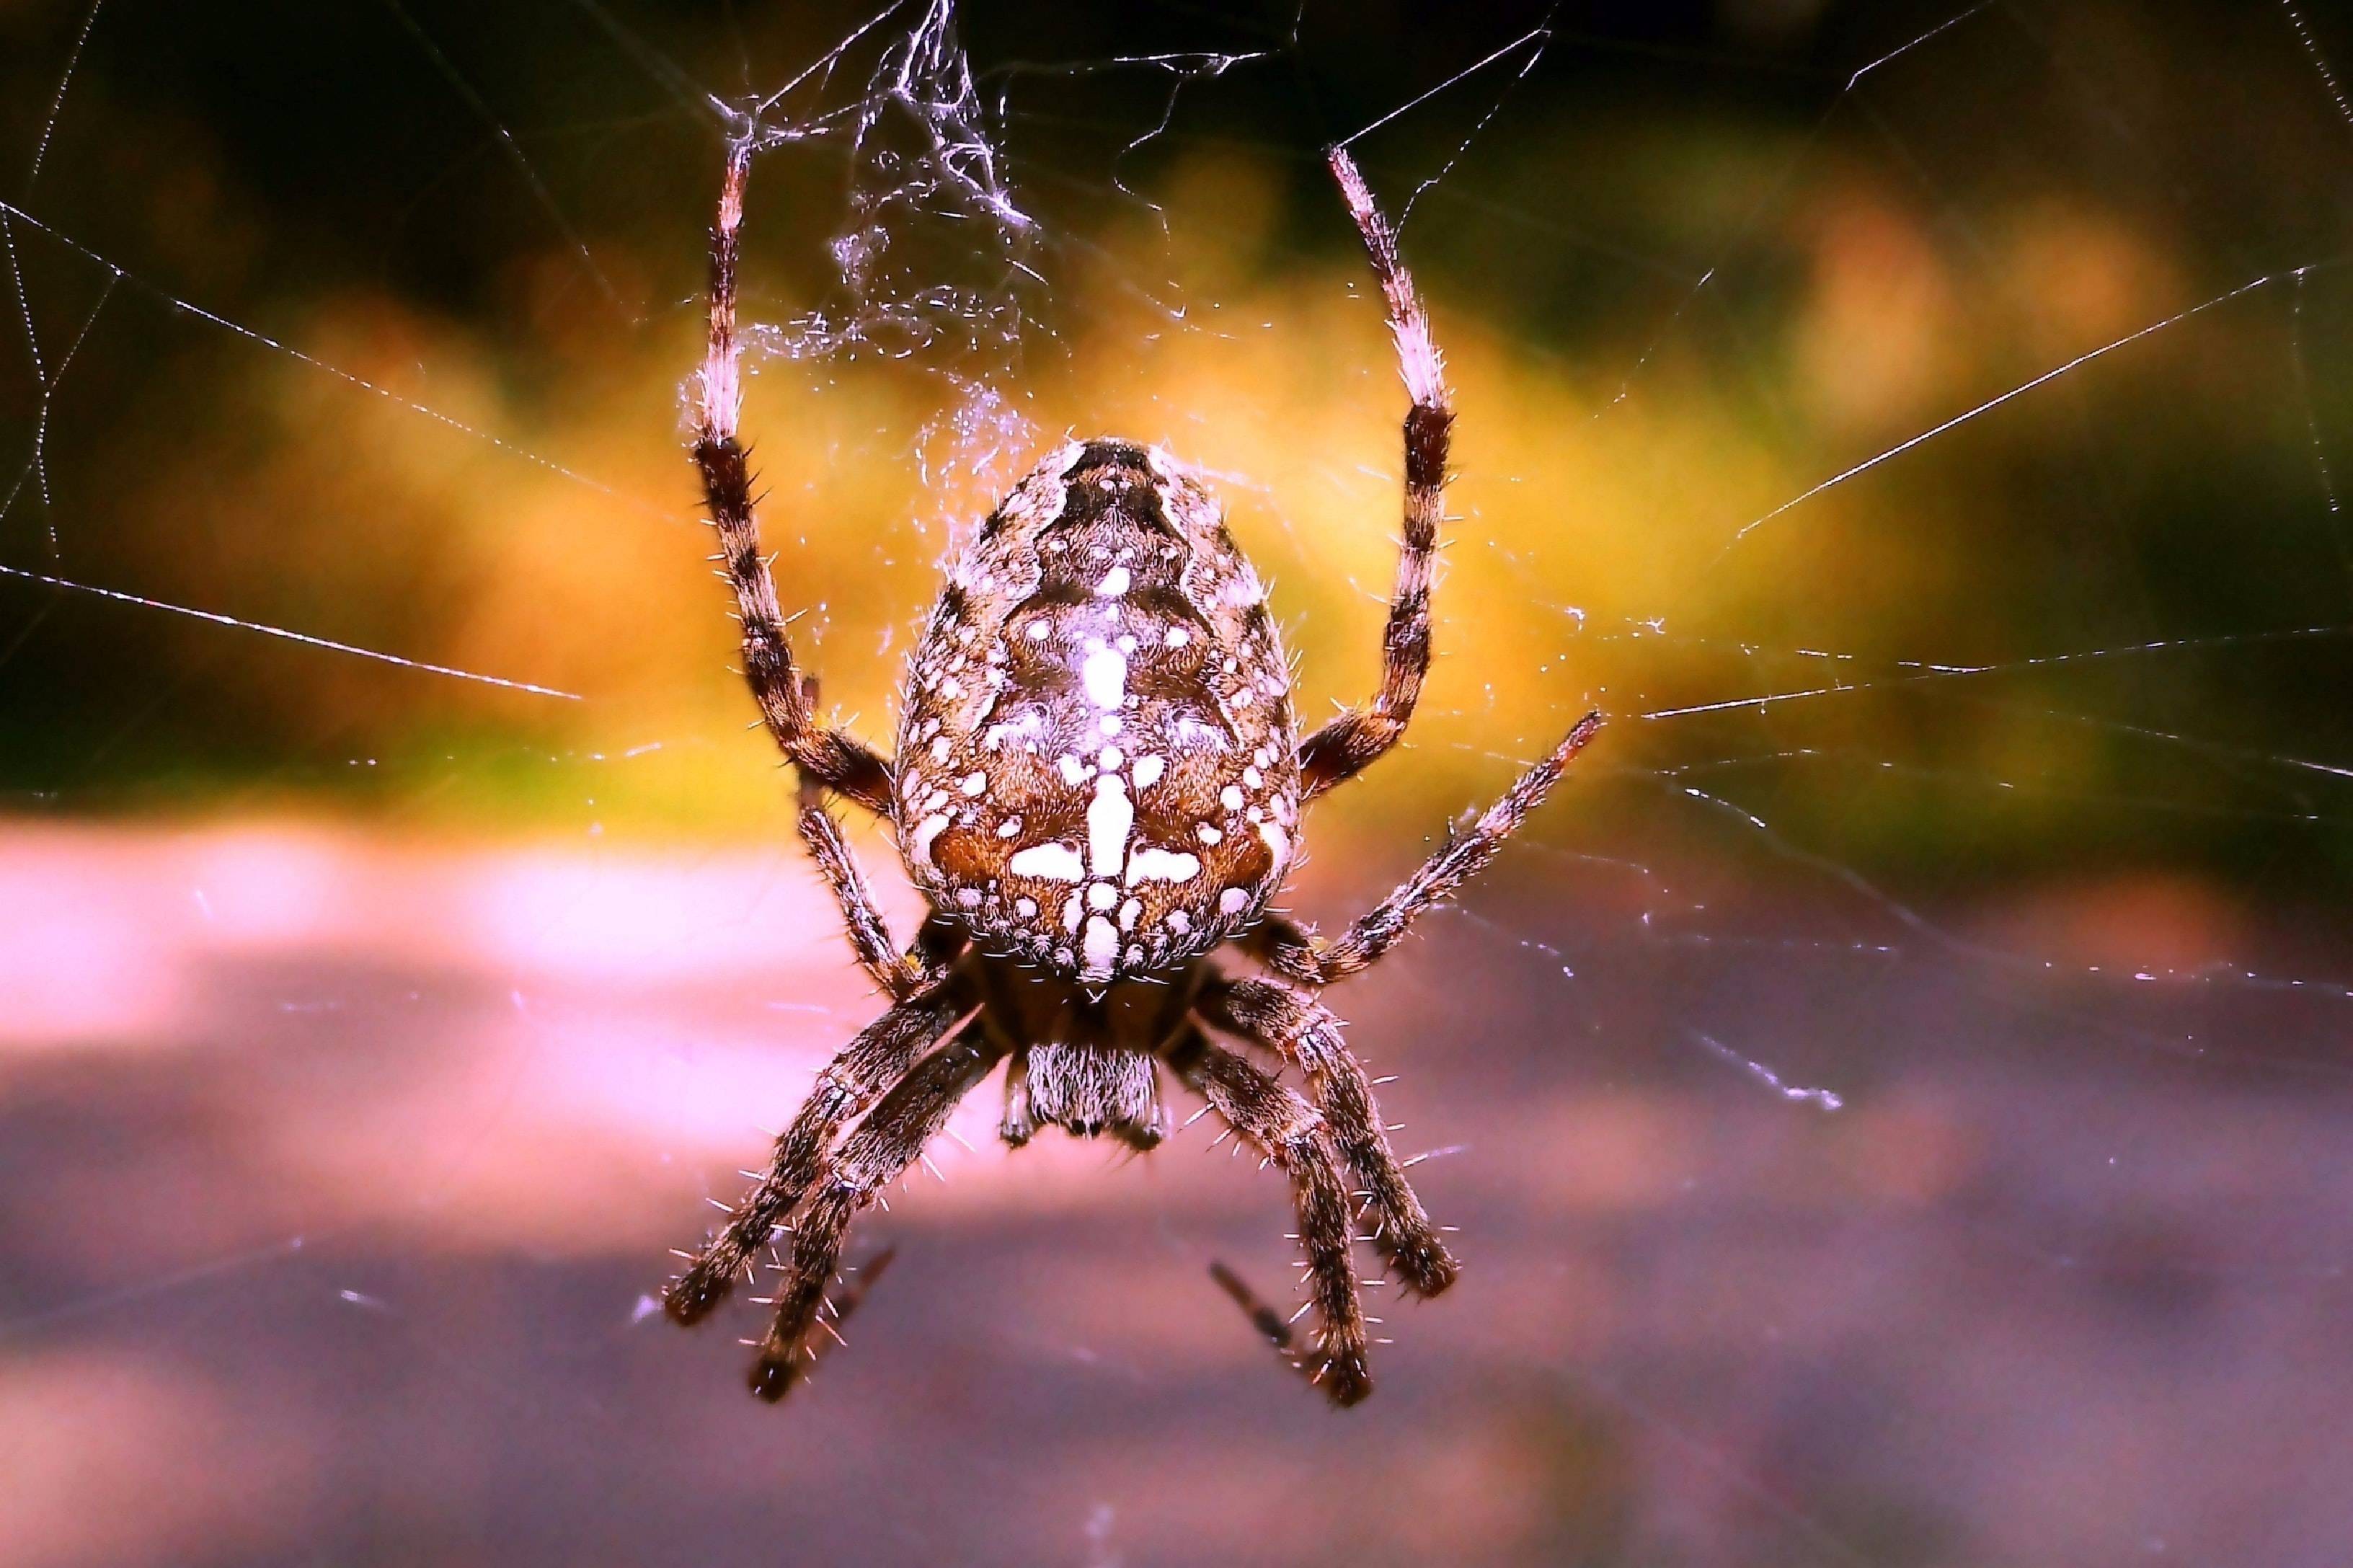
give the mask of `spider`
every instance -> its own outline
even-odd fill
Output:
[[[665,1291],[668,1315],[689,1325],[712,1313],[774,1237],[782,1278],[748,1380],[761,1397],[781,1399],[812,1364],[851,1217],[915,1161],[965,1093],[1007,1061],[1003,1141],[1018,1148],[1048,1125],[1148,1151],[1166,1135],[1161,1071],[1195,1091],[1292,1184],[1317,1326],[1293,1364],[1341,1406],[1370,1393],[1366,1320],[1350,1253],[1357,1225],[1411,1293],[1436,1296],[1459,1269],[1391,1151],[1367,1078],[1317,993],[1383,957],[1418,915],[1484,867],[1600,726],[1591,712],[1475,822],[1334,941],[1270,909],[1299,852],[1301,809],[1396,746],[1415,707],[1430,659],[1429,605],[1453,413],[1425,312],[1385,219],[1348,153],[1334,148],[1327,161],[1369,254],[1412,403],[1404,421],[1403,534],[1377,695],[1301,740],[1291,706],[1290,670],[1262,588],[1199,478],[1159,448],[1105,438],[1064,444],[1020,481],[956,553],[906,675],[895,759],[818,720],[814,684],[797,666],[758,532],[740,411],[735,280],[750,145],[731,150],[712,238],[709,333],[691,449],[742,624],[744,669],[769,733],[801,779],[797,827],[837,900],[857,959],[891,1005],[829,1062],[775,1147],[770,1168]],[[827,795],[886,817],[929,913],[910,947],[892,938]],[[1215,1034],[1270,1054],[1304,1078],[1305,1096]],[[1233,976],[1210,958],[1229,943],[1261,972]]]

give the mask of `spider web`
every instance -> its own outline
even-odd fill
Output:
[[[2336,1562],[2348,1544],[2345,1128],[2353,542],[2342,505],[2353,400],[2353,31],[2320,6],[1929,5],[1498,6],[1430,22],[1308,6],[653,5],[185,8],[102,0],[8,11],[0,240],[10,358],[0,443],[0,1468],[34,1481],[0,1557],[28,1562],[660,1558],[757,1550],[851,1561]],[[743,1397],[727,1334],[670,1331],[648,1292],[831,1051],[873,1012],[791,837],[787,793],[746,716],[681,450],[709,212],[727,142],[749,142],[747,414],[793,632],[843,721],[885,738],[897,659],[955,532],[1067,433],[1158,440],[1217,476],[1297,650],[1303,710],[1368,691],[1395,543],[1403,395],[1319,147],[1348,143],[1400,224],[1462,407],[1435,670],[1408,750],[1314,810],[1294,905],[1329,926],[1367,905],[1590,706],[1610,721],[1569,782],[1481,884],[1335,1001],[1470,1268],[1444,1301],[1384,1309],[1377,1400],[1336,1422],[1286,1378],[1205,1277],[1220,1258],[1281,1299],[1285,1197],[1203,1122],[1142,1162],[1054,1140],[1008,1156],[985,1089],[851,1254],[896,1259],[810,1387],[778,1412]]]

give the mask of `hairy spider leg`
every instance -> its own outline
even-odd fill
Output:
[[[1368,1395],[1373,1386],[1366,1358],[1366,1328],[1350,1251],[1353,1208],[1330,1131],[1314,1107],[1271,1075],[1196,1032],[1172,1050],[1169,1063],[1179,1078],[1202,1095],[1235,1131],[1280,1169],[1293,1184],[1300,1237],[1307,1254],[1312,1299],[1319,1324],[1306,1361],[1315,1384],[1338,1405],[1353,1405]]]
[[[830,1298],[828,1310],[832,1327],[836,1329],[848,1322],[888,1269],[896,1256],[896,1245],[883,1247],[861,1265],[844,1269],[845,1276],[855,1276],[845,1279],[844,1287]]]
[[[1564,775],[1570,763],[1598,732],[1603,721],[1597,710],[1583,717],[1547,756],[1532,766],[1462,835],[1449,831],[1447,842],[1406,880],[1330,943],[1322,943],[1312,930],[1284,917],[1274,916],[1243,938],[1241,944],[1282,976],[1310,987],[1321,987],[1370,966],[1394,947],[1421,912],[1446,899],[1486,866]]]
[[[1382,644],[1383,684],[1372,700],[1331,720],[1302,743],[1301,761],[1303,798],[1310,801],[1363,770],[1398,743],[1411,718],[1431,660],[1430,602],[1454,413],[1425,309],[1398,253],[1395,234],[1346,151],[1334,146],[1326,157],[1366,246],[1381,293],[1411,405],[1403,423],[1404,474],[1403,528],[1398,568]]]
[[[930,988],[944,977],[944,968],[936,963],[927,963],[919,951],[902,951],[892,937],[862,868],[844,836],[840,823],[823,806],[821,786],[805,778],[797,826],[835,900],[857,963],[892,1001],[903,1001]]]
[[[741,391],[736,321],[736,294],[741,226],[751,150],[747,142],[732,147],[712,238],[709,339],[696,412],[696,439],[692,451],[720,546],[718,560],[737,600],[744,673],[773,741],[804,773],[882,816],[892,810],[890,766],[877,752],[846,731],[818,724],[795,662],[769,564],[762,555],[748,453],[738,438]]]
[[[816,1084],[785,1131],[776,1140],[769,1172],[732,1212],[726,1222],[666,1290],[663,1303],[670,1318],[691,1325],[710,1314],[747,1271],[752,1257],[809,1191],[825,1169],[826,1155],[843,1126],[871,1105],[886,1086],[903,1078],[918,1058],[969,1011],[970,1002],[959,986],[949,986],[892,1008],[851,1040],[819,1073]]]
[[[749,1384],[764,1400],[781,1400],[816,1357],[809,1337],[839,1260],[850,1219],[882,1186],[910,1166],[942,1129],[957,1103],[1002,1059],[1003,1051],[979,1028],[969,1027],[905,1073],[824,1166],[820,1179],[794,1215],[773,1321],[750,1372]]]
[[[1295,1333],[1286,1317],[1251,1288],[1236,1271],[1221,1260],[1212,1259],[1208,1270],[1213,1281],[1235,1302],[1287,1366],[1314,1383],[1315,1374],[1299,1351]]]
[[[966,941],[951,921],[936,915],[925,920],[913,946],[901,950],[889,930],[860,865],[845,838],[840,823],[823,806],[821,786],[804,777],[797,823],[798,829],[835,900],[858,963],[893,1002],[904,1002],[933,989],[944,980]]]
[[[827,809],[827,787],[810,773],[801,772],[798,778],[797,827],[836,902],[856,961],[892,1001],[903,1002],[941,984],[966,942],[951,920],[934,913],[922,927],[915,947],[902,950],[893,938],[868,879],[838,820]],[[804,695],[813,709],[818,693],[816,677],[803,678]]]
[[[1209,988],[1196,1005],[1209,1024],[1271,1049],[1303,1073],[1335,1146],[1360,1184],[1374,1226],[1369,1240],[1413,1291],[1425,1297],[1440,1294],[1453,1282],[1460,1269],[1409,1183],[1388,1140],[1367,1074],[1339,1037],[1339,1020],[1312,998],[1271,981],[1246,980]]]
[[[1255,1290],[1221,1259],[1212,1259],[1208,1268],[1212,1279],[1248,1317],[1251,1323],[1279,1353],[1296,1363],[1296,1338],[1287,1319]]]
[[[1210,1023],[1272,1048],[1305,1073],[1345,1156],[1365,1187],[1375,1226],[1372,1240],[1410,1289],[1423,1295],[1438,1295],[1452,1282],[1459,1269],[1409,1185],[1388,1142],[1368,1078],[1338,1036],[1339,1019],[1312,998],[1270,981],[1245,981],[1207,988],[1198,1005]],[[1315,988],[1365,969],[1391,950],[1421,911],[1449,896],[1490,861],[1552,788],[1600,726],[1599,714],[1588,714],[1550,754],[1525,773],[1462,837],[1454,837],[1399,887],[1328,947],[1318,942],[1312,931],[1279,916],[1254,931],[1243,944],[1284,977]]]

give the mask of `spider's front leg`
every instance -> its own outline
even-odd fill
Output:
[[[1241,981],[1205,992],[1200,1009],[1214,1024],[1271,1047],[1306,1073],[1344,1152],[1365,1184],[1377,1224],[1374,1241],[1413,1289],[1434,1295],[1451,1285],[1459,1268],[1430,1222],[1388,1142],[1366,1074],[1338,1037],[1338,1019],[1311,996],[1271,981]],[[1369,966],[1393,947],[1420,912],[1447,897],[1485,865],[1554,786],[1601,724],[1598,712],[1583,718],[1548,756],[1529,769],[1465,834],[1450,841],[1386,899],[1328,946],[1288,919],[1271,919],[1240,943],[1283,978],[1315,988]]]
[[[1372,1391],[1366,1357],[1366,1327],[1350,1253],[1351,1205],[1330,1129],[1321,1114],[1272,1076],[1197,1034],[1169,1055],[1171,1068],[1211,1104],[1233,1129],[1281,1169],[1293,1184],[1301,1239],[1307,1252],[1313,1299],[1320,1324],[1314,1353],[1303,1368],[1337,1405],[1356,1405]]]
[[[883,816],[892,811],[890,767],[879,754],[847,732],[819,724],[794,659],[772,574],[761,552],[748,454],[738,437],[741,390],[736,324],[736,283],[749,144],[732,149],[712,238],[709,345],[701,380],[692,456],[719,540],[721,569],[737,600],[745,676],[774,742],[804,773]]]
[[[952,986],[896,1005],[855,1037],[819,1074],[811,1092],[775,1145],[769,1171],[663,1294],[666,1312],[681,1324],[693,1324],[710,1314],[747,1271],[752,1258],[781,1222],[803,1200],[824,1169],[826,1156],[841,1128],[871,1104],[968,1010],[968,1001]]]
[[[1214,1026],[1264,1046],[1300,1068],[1314,1091],[1317,1108],[1340,1153],[1362,1184],[1374,1229],[1369,1238],[1412,1291],[1428,1297],[1440,1293],[1453,1282],[1460,1268],[1409,1183],[1387,1137],[1366,1073],[1340,1038],[1337,1018],[1312,998],[1271,981],[1244,980],[1209,989],[1198,1003],[1201,1016]]]
[[[1454,414],[1426,312],[1398,254],[1394,232],[1377,206],[1360,173],[1345,149],[1335,147],[1327,153],[1329,164],[1361,234],[1378,282],[1411,404],[1403,424],[1404,502],[1399,559],[1383,642],[1383,684],[1372,700],[1334,719],[1303,742],[1301,753],[1302,786],[1309,800],[1359,773],[1397,743],[1411,718],[1430,663],[1430,603]]]
[[[816,1357],[809,1339],[839,1260],[849,1221],[881,1186],[905,1170],[941,1131],[956,1104],[1002,1058],[1003,1052],[978,1028],[970,1028],[905,1073],[824,1168],[822,1177],[794,1217],[791,1242],[769,1331],[761,1342],[748,1382],[754,1392],[770,1402],[782,1398]]]

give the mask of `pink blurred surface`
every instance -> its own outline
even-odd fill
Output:
[[[2353,1541],[2344,1409],[2353,1403],[2342,1095],[2327,1012],[2282,1012],[2264,993],[2177,989],[2149,1005],[2211,1016],[2216,1056],[2174,1050],[2111,999],[2088,1021],[2068,994],[1955,963],[1786,966],[1763,942],[1659,943],[1609,904],[1519,879],[1335,998],[1386,1090],[1434,1211],[1461,1227],[1466,1279],[1440,1301],[1389,1306],[1374,1400],[1336,1415],[1288,1378],[1205,1276],[1220,1257],[1280,1300],[1291,1253],[1286,1194],[1200,1122],[1145,1160],[1051,1137],[1016,1155],[996,1144],[990,1088],[851,1246],[899,1256],[809,1389],[772,1410],[739,1384],[748,1306],[691,1336],[649,1314],[649,1298],[834,1049],[875,1009],[801,863],[782,848],[460,847],[325,829],[17,827],[0,835],[0,1563],[602,1562],[2091,1563],[2339,1561]],[[2195,898],[2141,890],[1982,912],[1981,931],[2094,954],[2116,920],[2189,963],[2225,937]],[[1841,1110],[1784,1095],[1688,1038],[1736,1022],[1739,1053],[1841,1093]]]

